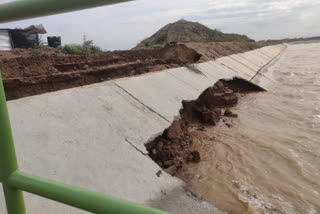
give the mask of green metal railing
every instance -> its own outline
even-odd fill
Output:
[[[103,214],[170,214],[167,212],[163,211],[105,195],[69,185],[64,184],[50,180],[23,173],[18,170],[18,166],[16,156],[10,123],[7,108],[5,94],[1,74],[0,72],[0,182],[2,183],[8,214],[26,214],[22,191],[28,192],[50,199],[75,207],[94,213]],[[48,15],[94,7],[128,1],[129,0],[19,0],[10,3],[0,4],[0,23],[11,21]]]
[[[133,1],[131,0],[18,0],[4,4],[0,4],[0,23],[19,20],[38,17],[42,16],[53,15],[59,13],[67,12],[96,7],[113,4],[124,2]]]

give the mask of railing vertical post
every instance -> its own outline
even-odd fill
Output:
[[[23,196],[21,191],[14,188],[8,185],[7,182],[8,177],[15,171],[18,169],[17,161],[16,156],[9,118],[7,108],[6,101],[2,79],[0,71],[0,182],[2,182],[4,194],[5,197],[8,214],[25,214],[25,210]]]

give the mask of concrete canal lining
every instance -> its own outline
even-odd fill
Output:
[[[217,211],[214,205],[191,194],[183,182],[161,170],[148,156],[144,144],[163,132],[179,114],[182,100],[189,100],[196,99],[206,88],[211,86],[221,78],[229,78],[236,76],[251,80],[263,87],[268,87],[266,82],[270,80],[259,73],[261,68],[274,61],[276,57],[285,50],[286,45],[281,44],[273,47],[266,47],[238,55],[223,57],[215,61],[211,61],[195,65],[203,74],[197,74],[184,67],[166,70],[134,77],[126,78],[24,98],[8,102],[8,106],[14,135],[19,165],[22,171],[102,193],[158,208],[175,213],[197,213],[202,214],[213,213]],[[49,214],[64,213],[73,214],[86,212],[29,194],[24,194],[28,213],[39,214],[45,213]],[[0,195],[0,213],[6,213],[3,196]]]

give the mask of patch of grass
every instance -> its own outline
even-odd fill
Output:
[[[20,53],[15,49],[13,49],[12,52],[13,54],[18,55]]]
[[[227,45],[223,47],[227,50],[231,50],[231,47]]]
[[[58,47],[58,51],[59,50],[66,53],[70,54],[81,55],[89,55],[90,53],[89,49],[82,47],[84,46],[73,44],[69,45],[66,45]]]
[[[249,43],[248,46],[249,49],[252,50],[259,48],[260,48],[260,46],[254,43]]]
[[[185,63],[185,67],[192,72],[196,73],[197,74],[201,74],[205,76],[202,71],[197,68],[196,67],[195,65],[191,63],[187,63],[186,65]]]
[[[34,49],[33,51],[32,49],[32,54],[36,56],[42,56],[43,54],[43,52],[39,49]]]
[[[146,41],[144,44],[145,47],[149,47],[151,45],[150,42],[151,41]]]

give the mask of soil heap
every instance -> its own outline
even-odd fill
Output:
[[[162,28],[150,37],[144,40],[138,44],[136,48],[144,48],[162,46],[166,45],[168,43],[179,43],[200,42],[204,43],[213,42],[255,42],[251,39],[245,35],[233,34],[227,34],[215,29],[211,29],[197,22],[193,22],[187,21],[182,19],[174,23],[168,24]]]

